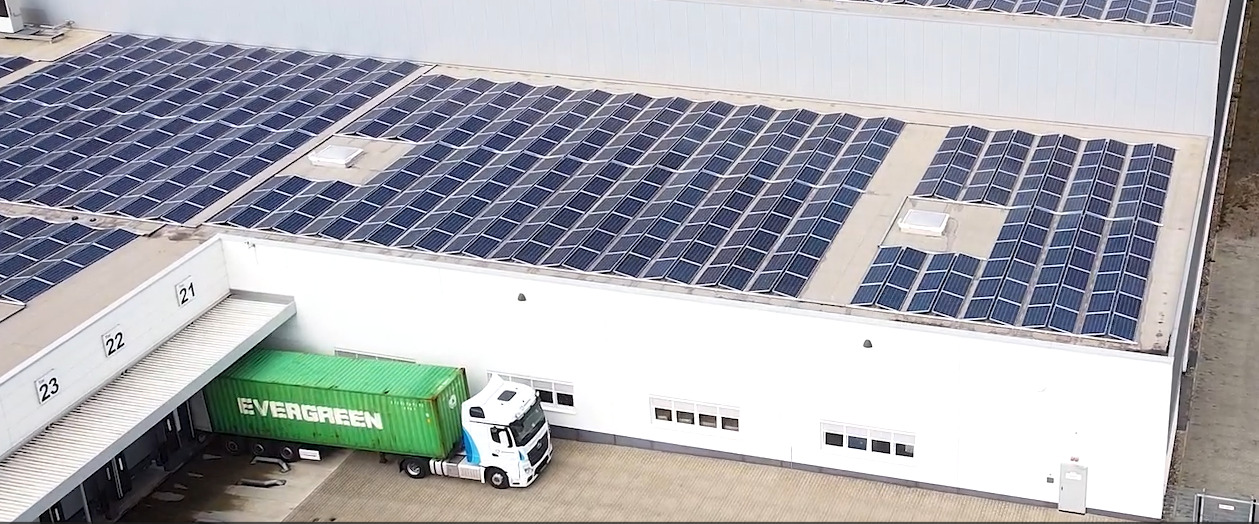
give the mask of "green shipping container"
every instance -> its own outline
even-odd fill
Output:
[[[204,388],[204,398],[214,432],[312,445],[322,445],[440,459],[453,449],[462,435],[460,406],[469,396],[465,370],[457,368],[262,349],[254,349]]]

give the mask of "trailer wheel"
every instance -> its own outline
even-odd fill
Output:
[[[224,445],[224,449],[231,455],[239,455],[242,450],[242,445],[239,439],[230,437],[225,440]]]
[[[250,451],[252,455],[257,456],[264,456],[268,454],[268,447],[266,442],[260,441],[255,441],[250,444]]]
[[[297,446],[289,443],[282,443],[279,448],[279,457],[286,462],[295,462],[298,458]]]
[[[400,462],[399,467],[406,475],[414,479],[420,479],[426,477],[429,472],[427,461],[416,458],[406,458]]]
[[[485,473],[485,481],[495,488],[498,489],[505,489],[510,486],[508,477],[504,471],[498,468],[488,468]]]

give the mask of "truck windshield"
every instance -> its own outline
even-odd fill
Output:
[[[517,446],[524,446],[534,438],[545,422],[545,416],[538,403],[535,401],[526,413],[519,419],[509,425],[509,427]]]

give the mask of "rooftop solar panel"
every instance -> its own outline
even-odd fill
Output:
[[[173,222],[185,222],[241,184],[418,68],[416,64],[324,55],[121,35],[106,38],[0,90],[0,200]]]
[[[33,217],[0,217],[0,300],[22,303],[27,302],[134,239],[136,235],[121,229],[93,228],[76,222],[52,223]]]
[[[916,6],[1010,13],[1062,18],[1077,18],[1159,26],[1192,27],[1197,0],[849,0],[874,3],[912,5]]]
[[[896,120],[691,100],[470,79],[429,76],[407,86],[344,130],[352,135],[413,143],[411,151],[365,185],[340,187],[292,177],[271,179],[213,219],[213,223],[584,271],[797,297],[904,126]]]
[[[1010,207],[995,244],[987,258],[955,275],[945,266],[967,256],[954,253],[932,254],[927,271],[907,304],[900,299],[876,301],[886,281],[868,281],[886,261],[878,257],[851,303],[987,322],[1132,341],[1138,337],[1137,329],[1175,154],[1172,148],[1156,144],[1131,145],[1108,139],[1081,140],[1067,135],[1036,136],[1017,130],[990,131],[970,126],[951,128],[915,192],[917,197]],[[947,278],[954,278],[954,292],[946,297],[941,294]],[[884,250],[904,249],[899,246],[884,246]]]

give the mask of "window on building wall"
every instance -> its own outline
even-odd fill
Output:
[[[487,375],[497,374],[505,380],[530,386],[534,389],[540,404],[545,410],[569,413],[575,412],[574,388],[572,384],[553,380],[491,371]]]
[[[408,359],[404,358],[379,355],[355,350],[334,349],[334,355],[343,357],[376,360],[394,361],[398,362],[415,363],[415,359]]]
[[[915,442],[915,438],[913,435],[903,434],[895,434],[895,455],[905,457],[914,457]]]
[[[740,425],[738,409],[710,404],[657,397],[651,397],[650,400],[654,415],[654,419],[658,422],[667,422],[674,426],[681,426],[700,427],[708,429],[738,432]]]
[[[822,443],[823,448],[842,450],[855,453],[873,453],[884,455],[913,458],[914,454],[915,437],[913,435],[866,427],[826,422],[821,423]]]

